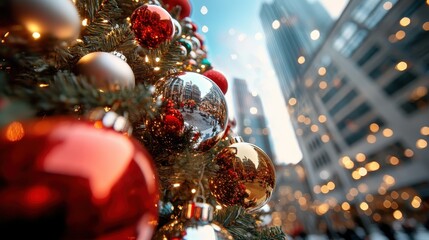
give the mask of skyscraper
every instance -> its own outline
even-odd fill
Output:
[[[255,144],[267,153],[267,154],[275,163],[275,157],[273,154],[269,136],[269,131],[266,123],[265,116],[261,100],[259,96],[250,94],[246,81],[242,79],[234,78],[233,81],[233,86],[232,90],[234,98],[233,100],[235,109],[238,130],[238,134],[242,137],[244,141]]]
[[[268,48],[274,68],[279,79],[282,91],[285,96],[290,95],[290,91],[299,79],[298,79],[301,67],[296,60],[301,56],[307,56],[312,54],[325,37],[332,23],[332,19],[322,6],[316,1],[310,2],[306,0],[292,1],[275,0],[271,3],[263,3],[260,13],[260,16],[267,40]],[[317,40],[311,40],[312,37]],[[301,61],[306,61],[302,58]]]
[[[301,65],[295,85],[290,85],[285,95],[286,100],[303,154],[303,165],[308,173],[308,179],[313,188],[316,213],[330,221],[332,227],[337,229],[359,223],[365,226],[381,220],[400,220],[406,216],[421,217],[425,214],[422,205],[429,197],[428,152],[429,130],[429,8],[427,1],[385,0],[351,1],[317,50],[307,55],[301,55],[307,60]],[[287,41],[287,38],[278,38],[275,42]],[[267,38],[269,45],[275,40]],[[292,60],[297,61],[296,56],[289,56]],[[290,80],[280,79],[286,82]]]

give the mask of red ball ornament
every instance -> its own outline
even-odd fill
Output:
[[[215,82],[218,87],[220,88],[224,95],[226,93],[228,89],[228,84],[227,80],[223,74],[215,70],[209,70],[205,72],[204,71],[203,75]]]
[[[148,126],[151,130],[153,135],[158,137],[162,137],[166,135],[175,136],[180,136],[184,131],[185,124],[183,116],[180,110],[176,109],[176,104],[170,99],[165,100],[164,113],[160,116],[152,121],[148,123]]]
[[[171,16],[166,10],[159,6],[153,5],[142,5],[134,11],[131,17],[131,28],[135,35],[137,40],[142,47],[150,48],[157,48],[161,44],[169,40],[172,40],[174,36],[175,30],[174,24]]]
[[[25,123],[13,122],[0,131],[0,228],[2,236],[13,236],[17,239],[137,239],[149,240],[155,227],[153,223],[157,220],[158,186],[154,167],[150,156],[137,142],[112,130],[95,128],[92,123],[62,118],[52,118]]]
[[[196,24],[197,23],[191,22],[192,27],[192,31],[195,32],[197,31],[198,27]]]
[[[182,115],[180,111],[176,109],[172,108],[166,111],[164,118],[164,130],[168,133],[174,133],[179,134],[183,132],[184,128],[184,120]]]
[[[167,10],[171,12],[175,6],[180,6],[181,9],[179,18],[182,19],[191,15],[191,5],[189,1],[190,0],[164,0],[163,2],[165,5]]]
[[[196,32],[194,32],[194,36],[200,41],[201,46],[203,46],[204,45],[205,37],[202,35]]]

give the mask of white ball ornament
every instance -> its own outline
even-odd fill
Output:
[[[135,77],[133,72],[130,66],[126,63],[125,59],[122,54],[115,52],[111,53],[103,52],[94,52],[86,55],[81,58],[77,63],[77,70],[79,74],[86,76],[89,78],[92,84],[100,89],[105,90],[110,90],[112,91],[127,88],[134,88],[135,84]]]
[[[46,35],[64,41],[71,41],[75,40],[79,37],[81,26],[80,18],[77,9],[71,0],[9,0],[13,18],[27,30],[31,33],[39,33],[42,37]]]

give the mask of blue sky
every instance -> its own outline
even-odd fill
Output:
[[[266,48],[264,34],[259,17],[259,13],[262,3],[266,2],[270,3],[273,0],[190,0],[192,7],[192,19],[199,27],[198,32],[205,37],[205,44],[208,51],[208,58],[215,69],[223,72],[229,81],[231,90],[232,78],[241,78],[246,80],[251,91],[261,97],[270,130],[273,147],[277,157],[275,161],[283,163],[295,163],[301,160],[302,156],[287,114],[284,101],[278,86],[278,81],[271,64]],[[348,0],[320,0],[324,6],[329,6],[330,13],[336,18]],[[226,95],[229,108],[233,111],[232,96],[230,91]],[[202,14],[201,9],[204,5],[208,10],[206,14]],[[207,33],[202,31],[204,26],[208,28]],[[287,0],[291,1],[303,1],[301,0]]]

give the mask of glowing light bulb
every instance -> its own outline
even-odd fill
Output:
[[[318,40],[320,38],[320,34],[319,30],[316,29],[314,30],[310,33],[310,38],[313,40]]]
[[[276,30],[276,29],[280,28],[280,24],[281,25],[279,21],[278,20],[274,20],[272,23],[272,28]]]
[[[39,32],[33,32],[32,37],[37,40],[38,39],[42,36],[41,35]]]

